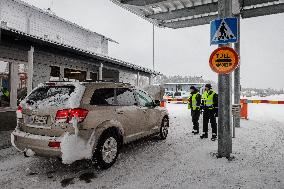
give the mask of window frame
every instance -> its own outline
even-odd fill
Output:
[[[134,90],[130,88],[124,87],[106,87],[104,88],[98,88],[94,90],[92,95],[91,96],[89,104],[92,106],[137,106],[138,104],[138,103]],[[95,91],[99,90],[103,90],[101,89],[112,89],[114,94],[114,99],[113,104],[103,105],[92,104],[92,102],[91,104],[93,96],[95,92]],[[117,89],[125,89],[129,91],[133,94],[134,104],[132,105],[120,105],[117,100]]]

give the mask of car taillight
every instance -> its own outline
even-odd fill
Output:
[[[56,114],[56,121],[61,122],[67,122],[68,120],[69,110],[65,109],[66,110],[58,110]]]
[[[21,105],[19,105],[17,109],[17,111],[22,113],[23,109]]]
[[[60,148],[60,142],[58,141],[50,141],[48,144],[49,147],[54,148]]]
[[[79,123],[83,121],[86,117],[88,113],[88,110],[78,108],[74,109],[71,109],[69,113],[70,119],[71,121],[72,117],[77,117],[78,119],[78,121]]]
[[[16,114],[17,118],[21,119],[22,117],[23,119],[22,111],[23,113],[23,109],[21,105],[19,105],[17,109]]]
[[[58,122],[62,122],[71,123],[71,121],[73,117],[77,117],[78,119],[78,123],[83,122],[86,117],[88,113],[88,110],[83,109],[79,108],[74,108],[76,109],[70,109],[58,110],[56,114],[56,121]]]

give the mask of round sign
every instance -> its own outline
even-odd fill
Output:
[[[218,49],[214,50],[210,57],[209,62],[209,64],[212,70],[217,73],[222,74],[228,74],[235,70],[236,69],[239,63],[239,59],[238,55],[233,48],[228,47],[224,46],[226,47],[219,47]]]

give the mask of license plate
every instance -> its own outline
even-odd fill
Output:
[[[42,116],[30,115],[32,116],[28,116],[27,119],[27,123],[29,124],[33,124],[42,125],[47,124],[47,116]]]

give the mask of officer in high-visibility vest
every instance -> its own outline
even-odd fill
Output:
[[[2,93],[1,97],[1,101],[3,101],[9,102],[10,94],[7,88],[6,89],[5,87],[1,89]],[[1,103],[2,106],[2,102]]]
[[[9,98],[10,94],[7,88],[4,87],[2,90],[2,94],[3,93],[5,97]]]
[[[203,133],[200,137],[201,139],[208,138],[208,126],[209,120],[210,120],[212,131],[212,136],[211,140],[214,141],[217,139],[217,128],[216,117],[218,110],[218,97],[217,93],[212,90],[212,88],[211,84],[206,84],[204,93],[202,95],[202,100],[203,118]]]
[[[192,133],[195,135],[199,134],[199,122],[200,112],[201,100],[201,96],[199,92],[196,88],[195,86],[191,86],[190,89],[190,96],[188,100],[188,109],[191,109],[191,113],[193,125],[193,129]]]

